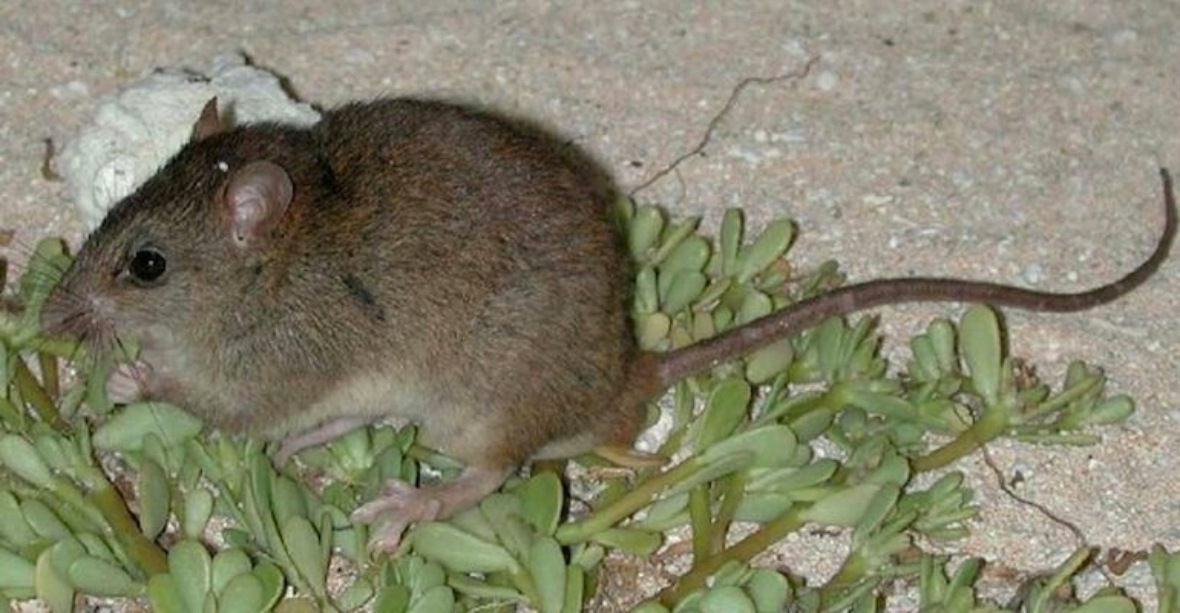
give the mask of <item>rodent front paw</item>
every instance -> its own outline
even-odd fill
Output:
[[[144,397],[147,385],[146,381],[151,372],[151,367],[143,361],[137,361],[133,363],[124,363],[117,365],[108,378],[106,384],[106,391],[109,399],[115,404],[125,404],[139,400]]]

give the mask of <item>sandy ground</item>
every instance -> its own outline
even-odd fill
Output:
[[[50,233],[79,240],[82,230],[64,187],[41,176],[46,138],[61,142],[89,121],[100,99],[159,66],[205,67],[216,54],[237,49],[288,78],[300,97],[322,105],[411,92],[475,99],[544,121],[596,154],[626,189],[638,186],[697,145],[742,79],[795,73],[816,57],[806,77],[750,83],[715,127],[701,152],[637,195],[680,213],[702,213],[712,223],[728,205],[745,207],[755,227],[774,214],[794,216],[802,230],[795,257],[808,264],[836,256],[854,279],[916,273],[972,277],[1063,290],[1081,288],[1120,276],[1148,253],[1160,227],[1158,166],[1180,168],[1180,3],[1159,1],[1018,3],[825,1],[672,2],[435,2],[257,2],[84,2],[7,0],[0,9],[0,227],[15,228],[22,246]],[[992,453],[1006,480],[1021,475],[1017,491],[1075,524],[1091,545],[1141,550],[1156,542],[1180,548],[1180,392],[1175,387],[1180,359],[1180,330],[1172,322],[1180,300],[1180,264],[1172,260],[1148,285],[1114,305],[1074,316],[1008,314],[1012,352],[1036,362],[1044,374],[1060,374],[1071,357],[1105,365],[1114,389],[1135,395],[1140,410],[1125,426],[1105,431],[1103,445],[1081,450],[998,444]],[[968,462],[984,511],[963,549],[1018,577],[1059,563],[1078,543],[1073,533],[997,490],[994,476],[976,461]],[[921,328],[932,316],[954,312],[947,306],[882,310],[882,329],[895,340]],[[781,559],[799,568],[839,553],[839,548],[792,543]],[[1139,588],[1150,583],[1140,564],[1127,581]]]

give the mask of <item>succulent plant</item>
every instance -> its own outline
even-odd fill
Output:
[[[981,560],[950,561],[917,549],[918,541],[961,539],[977,509],[960,473],[951,469],[924,487],[913,476],[946,467],[999,436],[1038,443],[1083,444],[1098,442],[1091,429],[1122,421],[1135,410],[1129,397],[1106,395],[1103,372],[1077,361],[1057,388],[1040,381],[1004,352],[1004,332],[991,308],[973,305],[957,322],[938,318],[910,342],[909,364],[890,370],[871,319],[835,319],[678,385],[671,391],[670,430],[658,453],[678,460],[667,465],[603,474],[590,497],[572,505],[559,471],[538,468],[445,522],[414,526],[396,556],[373,559],[365,549],[368,527],[350,523],[349,513],[392,476],[412,483],[456,472],[458,464],[416,444],[414,429],[366,428],[300,455],[302,469],[274,470],[263,443],[217,436],[180,408],[154,402],[112,407],[102,385],[108,364],[67,342],[42,338],[36,313],[68,257],[58,239],[40,243],[0,319],[0,596],[12,600],[38,597],[53,611],[71,611],[78,594],[146,599],[155,610],[180,613],[326,610],[433,611],[512,610],[520,604],[545,613],[580,612],[595,593],[607,554],[647,556],[667,545],[667,532],[688,526],[693,567],[636,611],[881,611],[887,584],[912,579],[923,611],[1001,610],[975,592]],[[833,262],[802,273],[785,259],[796,235],[793,222],[776,219],[748,242],[740,210],[725,212],[716,242],[700,235],[698,218],[672,221],[658,208],[622,200],[615,213],[637,266],[633,310],[638,338],[644,349],[666,350],[691,344],[841,284],[843,277]],[[838,572],[821,586],[751,562],[756,555],[808,525],[848,529],[852,545]],[[1134,602],[1114,590],[1101,592],[1086,602],[1060,602],[1059,592],[1093,556],[1084,548],[1026,591],[1021,610],[1133,611]],[[1149,555],[1162,611],[1180,611],[1180,564],[1160,547]],[[58,358],[69,358],[77,371],[73,381],[59,382]],[[735,544],[730,529],[739,521],[757,529]],[[813,450],[822,439],[840,452],[825,458]]]

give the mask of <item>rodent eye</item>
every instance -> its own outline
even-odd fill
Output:
[[[127,270],[135,281],[146,284],[158,281],[166,271],[167,264],[165,256],[158,250],[145,246],[134,253],[128,265]]]

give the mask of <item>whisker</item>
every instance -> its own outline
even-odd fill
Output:
[[[122,359],[130,359],[131,353],[121,338],[116,334],[112,335],[114,348],[116,349],[115,354]]]

